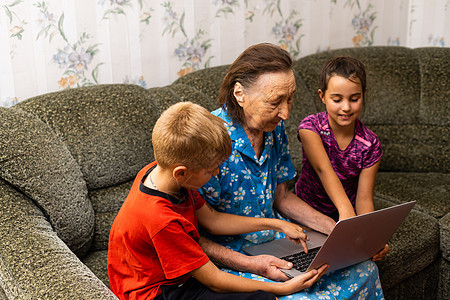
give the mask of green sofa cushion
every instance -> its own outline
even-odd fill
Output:
[[[131,188],[133,181],[130,181],[119,185],[107,188],[89,191],[89,196],[95,212],[95,233],[91,249],[92,251],[103,250],[107,250],[108,248],[109,235],[111,227],[116,215],[126,198]]]
[[[439,252],[439,225],[436,219],[422,212],[418,211],[414,208],[406,218],[389,242],[391,250],[383,260],[376,262],[380,270],[380,277],[383,289],[388,289],[396,285],[411,276],[428,267],[436,258]],[[394,205],[391,202],[375,196],[375,209],[385,208]],[[417,239],[420,235],[421,239]]]
[[[378,172],[375,187],[375,195],[380,198],[387,200],[394,204],[404,203],[410,201],[416,200],[417,202],[414,209],[421,211],[435,218],[440,218],[450,212],[450,196],[448,188],[450,177],[450,173],[418,173],[396,172]]]
[[[141,168],[153,160],[153,152],[151,142],[152,128],[159,115],[159,111],[155,109],[157,101],[151,98],[146,89],[136,85],[115,84],[113,85],[100,85],[62,91],[38,96],[19,103],[16,107],[35,115],[46,122],[59,136],[66,145],[72,155],[79,164],[89,190],[106,187],[131,180]]]
[[[0,216],[0,238],[1,242],[0,251],[0,285],[8,299],[87,299],[85,295],[89,295],[89,299],[118,299],[104,285],[89,268],[80,263],[79,259],[57,235],[44,213],[34,202],[10,184],[0,179],[0,193],[2,197],[2,212]]]
[[[27,113],[14,108],[8,109],[0,107],[0,117],[2,121],[0,125],[0,177],[32,199],[48,218],[53,228],[61,239],[69,246],[74,253],[81,256],[87,252],[93,236],[94,226],[94,212],[91,204],[87,196],[87,190],[85,181],[78,165],[64,144],[47,124]]]
[[[422,172],[435,172],[448,173],[450,166],[450,158],[448,154],[450,151],[450,126],[422,125],[369,125],[370,129],[376,133],[380,139],[382,146],[383,156],[381,159],[380,171]]]
[[[216,103],[219,93],[220,86],[225,75],[230,65],[223,65],[221,66],[204,69],[191,73],[187,74],[173,82],[173,84],[181,84],[193,87],[204,94],[204,96],[208,97],[214,105],[214,108],[218,106]]]
[[[421,72],[421,79],[420,81],[422,86],[421,93],[422,93],[420,109],[419,113],[420,113],[421,122],[428,124],[450,126],[450,100],[450,89],[448,88],[450,80],[450,64],[448,48],[434,47],[427,47],[425,48],[417,48],[413,50],[419,57]]]

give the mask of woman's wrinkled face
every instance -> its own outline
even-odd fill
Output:
[[[242,108],[244,112],[245,124],[250,130],[269,132],[273,131],[281,120],[287,120],[292,106],[293,98],[296,88],[295,78],[291,70],[287,72],[266,73],[259,76],[256,82],[251,86],[244,88],[239,82],[235,84],[234,92],[237,102]]]

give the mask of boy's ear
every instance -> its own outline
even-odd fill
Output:
[[[173,177],[178,181],[182,181],[184,177],[187,173],[187,167],[182,165],[175,167],[173,170]]]
[[[234,86],[233,94],[239,106],[243,107],[244,99],[244,89],[242,85],[238,82],[236,82]]]

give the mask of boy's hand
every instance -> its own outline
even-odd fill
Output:
[[[319,268],[310,271],[301,275],[295,277],[283,283],[283,287],[279,294],[282,295],[288,295],[307,288],[311,287],[321,276],[325,274],[329,266],[325,264]]]
[[[301,243],[306,254],[308,251],[306,242],[309,240],[309,237],[306,235],[304,230],[299,226],[293,223],[292,223],[284,221],[283,227],[283,231],[288,239],[292,241],[297,244]]]

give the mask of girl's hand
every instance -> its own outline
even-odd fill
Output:
[[[383,259],[390,250],[390,247],[386,244],[384,248],[379,252],[372,257],[372,261],[378,261]]]
[[[297,244],[301,243],[306,254],[308,251],[306,243],[309,239],[310,238],[306,235],[304,230],[299,226],[293,223],[287,222],[288,221],[283,221],[282,231],[284,232],[287,238]]]
[[[339,212],[339,220],[347,219],[353,217],[357,216],[356,215],[354,210],[352,208],[351,210]]]
[[[288,295],[310,287],[323,275],[324,275],[327,270],[329,266],[325,264],[318,269],[315,269],[301,275],[295,277],[281,284],[283,285],[278,295]]]

